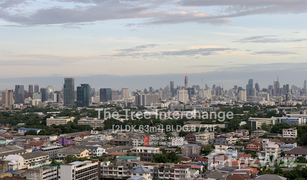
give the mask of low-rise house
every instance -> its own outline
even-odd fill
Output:
[[[254,142],[247,144],[245,148],[247,150],[260,151],[261,149],[261,144]]]
[[[267,131],[258,129],[259,130],[252,131],[251,136],[252,137],[256,136],[257,137],[263,136],[264,135],[268,133]]]
[[[65,158],[68,155],[73,155],[78,158],[90,158],[89,152],[86,148],[82,148],[66,147],[68,148],[64,148],[59,151],[57,156],[61,158]]]
[[[151,180],[152,178],[150,172],[150,170],[146,168],[141,166],[142,167],[135,168],[137,169],[132,170],[132,175],[135,176],[139,176],[145,178],[147,180]]]
[[[49,126],[54,125],[52,124],[59,125],[64,125],[68,123],[69,122],[73,122],[74,118],[75,117],[69,117],[71,118],[67,117],[58,117],[54,118],[52,115],[51,117],[46,119],[46,125]]]
[[[186,136],[185,134],[185,139],[190,143],[195,143],[196,142],[196,138],[194,134],[187,134]]]
[[[302,156],[303,157],[307,160],[307,148],[297,147],[289,151],[285,152],[285,154],[295,157],[296,160],[297,158]]]
[[[135,147],[131,149],[131,151],[130,155],[133,156],[139,156],[141,157],[141,161],[152,161],[153,157],[153,154],[161,154],[161,152],[159,148],[151,147]]]
[[[1,174],[7,171],[9,167],[8,165],[8,161],[5,161],[1,160],[0,163],[0,174]]]
[[[19,155],[7,155],[9,156],[5,157],[4,161],[7,161],[8,163],[8,170],[17,170],[21,169],[26,168],[25,163],[25,161],[23,157]]]

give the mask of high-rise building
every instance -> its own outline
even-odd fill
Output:
[[[307,81],[305,79],[304,84],[304,95],[306,95],[307,97]]]
[[[33,93],[33,85],[29,85],[28,93],[34,94]]]
[[[54,94],[54,100],[53,101],[57,103],[61,102],[61,92],[59,91],[55,91]]]
[[[24,85],[15,85],[15,103],[18,104],[23,104],[24,102]]]
[[[2,91],[2,107],[6,108],[10,108],[14,103],[13,92],[13,90],[9,90],[7,89],[4,91]]]
[[[185,81],[184,82],[186,91],[188,88],[188,77],[189,76],[185,75]]]
[[[174,81],[170,81],[170,92],[172,93],[172,97],[176,96],[175,95],[174,86]]]
[[[239,99],[239,101],[246,101],[247,99],[247,94],[246,90],[240,90],[238,95]]]
[[[129,97],[129,93],[128,88],[122,88],[122,99],[128,99]]]
[[[188,93],[190,100],[196,93],[196,89],[194,88],[188,88]]]
[[[257,92],[260,92],[260,87],[258,83],[255,83],[255,88]]]
[[[280,85],[278,79],[276,80],[278,81],[274,81],[274,88],[273,95],[275,96],[279,96],[280,94]]]
[[[104,88],[100,89],[100,102],[109,102],[107,101],[112,100],[112,89],[110,88]]]
[[[184,103],[189,101],[189,97],[188,92],[187,90],[177,90],[177,97],[178,101],[179,101]]]
[[[64,81],[64,106],[74,106],[75,98],[74,82],[74,78],[65,78]]]
[[[101,173],[100,162],[97,160],[94,160],[90,161],[82,161],[84,162],[78,161],[72,162],[68,164],[63,164],[60,166],[59,173],[59,180],[79,180],[83,179],[92,180],[97,180],[101,179]]]
[[[41,97],[41,102],[44,102],[48,100],[47,88],[44,88],[44,87],[40,89]]]
[[[33,100],[41,100],[42,99],[41,92],[36,92],[38,93],[33,93]]]
[[[246,93],[247,97],[250,97],[254,95],[254,91],[253,93],[254,89],[253,84],[253,79],[249,79],[248,84],[246,86]]]
[[[90,98],[90,85],[88,84],[81,84],[81,86],[78,86],[77,89],[77,107],[87,107],[89,106]]]
[[[112,95],[111,95],[113,102],[115,100],[119,100],[119,95],[118,97],[119,93],[118,90],[112,89]]]
[[[136,92],[138,93],[135,93],[135,105],[138,106],[150,106],[155,103],[159,102],[159,94],[157,93],[151,93],[145,94],[140,92]]]
[[[36,93],[40,92],[39,87],[39,85],[35,85],[34,88],[34,93]]]

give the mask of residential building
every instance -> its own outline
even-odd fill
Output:
[[[114,164],[109,161],[104,161],[106,162],[101,162],[101,177],[105,179],[109,178],[122,179],[127,179],[131,177],[132,175],[133,166],[134,167],[138,165],[135,163],[122,163]]]
[[[307,160],[307,148],[297,147],[295,148],[294,148],[291,150],[284,153],[287,155],[294,156],[295,158],[296,160],[297,158],[302,156],[303,157]]]
[[[37,151],[33,152],[20,155],[23,157],[26,168],[31,169],[37,168],[44,165],[50,164],[49,157],[48,153],[47,153],[40,151]]]
[[[101,179],[100,172],[100,163],[99,161],[91,160],[93,161],[88,161],[80,162],[82,161],[77,161],[67,164],[62,164],[59,170],[59,180],[85,180],[83,179],[90,180],[99,180]]]
[[[139,156],[141,159],[141,161],[152,161],[153,157],[153,154],[160,154],[161,152],[159,148],[151,147],[135,147],[131,149],[131,151],[130,155],[133,156]]]
[[[151,106],[151,105],[159,102],[159,94],[150,92],[150,93],[145,94],[143,93],[136,93],[135,96],[135,105],[138,106]]]
[[[71,118],[67,117],[58,117],[54,118],[52,115],[51,117],[46,119],[46,125],[49,126],[54,125],[52,124],[59,125],[64,125],[68,123],[68,122],[72,122],[74,121],[74,117],[69,117]]]
[[[145,178],[146,180],[150,180],[152,179],[151,175],[150,171],[151,172],[150,170],[146,168],[141,166],[142,167],[135,168],[137,169],[132,170],[132,175],[135,176],[139,176]]]
[[[95,118],[84,117],[82,118],[78,121],[78,125],[90,125],[93,129],[94,127],[94,129],[98,127],[102,127],[104,126],[103,122],[104,124],[104,120]]]
[[[74,78],[65,78],[64,81],[65,81],[64,84],[64,90],[63,88],[64,94],[64,106],[74,106],[75,98],[74,82]]]
[[[6,108],[10,108],[14,103],[13,92],[13,90],[9,90],[7,89],[4,91],[2,91],[2,107]]]
[[[208,141],[214,141],[214,139],[215,137],[213,132],[209,132],[207,133],[195,134],[195,139],[196,141],[207,142],[206,144],[210,142]]]
[[[21,135],[23,135],[28,131],[32,130],[36,131],[37,135],[41,130],[42,129],[30,128],[26,128],[22,127],[20,128],[19,128],[17,133]]]
[[[188,91],[186,90],[177,90],[177,100],[181,102],[185,103],[189,101]]]
[[[263,149],[264,149],[265,153],[265,156],[268,157],[272,156],[277,157],[279,157],[280,153],[280,146],[274,142],[270,142],[266,144]]]
[[[67,156],[68,155],[73,155],[77,158],[90,158],[89,151],[85,148],[80,148],[70,147],[66,147],[68,148],[63,148],[59,151],[57,156],[61,158],[63,158]]]
[[[194,144],[190,144],[187,146],[182,148],[182,152],[181,150],[183,156],[189,156],[193,154],[198,154],[199,156],[201,148],[199,145]]]
[[[122,88],[122,99],[128,99],[129,97],[129,93],[128,88]]]
[[[5,157],[4,160],[5,161],[9,162],[8,163],[8,170],[17,170],[21,169],[26,168],[25,161],[23,157],[19,155],[9,155]]]
[[[250,150],[259,151],[261,150],[261,144],[257,143],[258,142],[254,142],[247,144],[245,148],[246,150]]]
[[[281,122],[286,123],[290,125],[306,125],[306,117],[303,117],[303,114],[302,117],[294,117],[296,116],[288,117],[287,116],[279,118],[281,119]]]
[[[297,129],[294,127],[295,128],[283,129],[283,137],[286,138],[296,138],[297,136]]]
[[[10,162],[6,161],[0,160],[0,174],[1,174],[7,171],[9,167],[8,163]]]
[[[58,156],[58,152],[64,147],[62,146],[49,146],[41,148],[41,152],[42,151],[46,153],[48,153],[50,158],[56,158]]]
[[[118,90],[112,89],[112,93],[111,98],[112,96],[112,101],[119,100],[119,94]]]
[[[81,86],[78,86],[77,89],[77,107],[88,107],[90,102],[90,85],[88,84],[81,84]]]
[[[246,90],[240,90],[238,96],[238,100],[243,102],[247,101],[247,95]]]
[[[57,180],[58,175],[57,174],[57,166],[47,166],[49,167],[44,167],[33,169],[28,169],[26,172],[26,179],[29,180]]]
[[[34,85],[34,93],[38,93],[39,91],[39,85]]]
[[[259,130],[252,131],[251,136],[252,137],[256,136],[257,137],[263,136],[264,135],[268,133],[267,131],[258,129]]]

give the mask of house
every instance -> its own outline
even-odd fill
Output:
[[[195,143],[196,139],[195,135],[193,134],[187,134],[186,136],[185,134],[185,139],[190,143]]]
[[[72,139],[62,137],[62,138],[59,139],[58,142],[60,145],[65,146],[73,144],[73,143]]]
[[[26,167],[25,165],[25,161],[23,157],[19,155],[7,155],[9,156],[5,157],[4,161],[7,161],[8,163],[8,170],[17,170],[22,169]]]
[[[145,178],[147,180],[151,180],[152,178],[150,172],[150,170],[146,168],[141,166],[142,167],[139,167],[132,171],[132,175],[135,176],[139,176]]]
[[[279,157],[280,153],[280,146],[274,142],[270,142],[265,145],[267,146],[264,146],[265,155],[266,157],[270,157],[272,155],[275,157]]]
[[[256,180],[287,180],[287,178],[276,175],[270,174],[266,174],[259,176],[254,179]]]
[[[307,159],[307,148],[297,147],[289,151],[285,152],[285,154],[292,156],[296,157],[294,158],[296,159],[301,156]]]
[[[260,151],[261,149],[261,144],[260,144],[256,142],[252,142],[252,143],[247,144],[245,148],[247,150]]]
[[[268,133],[267,131],[258,129],[259,130],[252,131],[251,136],[252,137],[256,136],[257,137],[263,136],[264,135]]]
[[[83,148],[78,148],[70,147],[66,147],[68,148],[64,148],[59,151],[57,156],[61,158],[65,158],[68,155],[73,155],[78,158],[90,158],[89,151],[87,149]]]
[[[238,174],[234,174],[230,176],[228,176],[226,180],[250,180],[252,179],[248,176]]]
[[[135,147],[131,149],[131,151],[130,155],[133,156],[139,156],[141,157],[141,161],[152,161],[153,157],[153,154],[161,154],[161,152],[159,148],[153,147],[147,147],[143,146],[141,147]]]
[[[49,126],[54,125],[52,124],[59,125],[64,125],[68,123],[68,122],[72,122],[74,121],[74,117],[69,117],[71,118],[67,117],[60,117],[54,118],[52,115],[51,117],[46,119],[46,125]]]
[[[220,179],[218,180],[226,179],[226,178],[229,174],[229,172],[217,171],[217,170],[215,171],[209,171],[209,172],[205,174],[204,180],[213,180]]]

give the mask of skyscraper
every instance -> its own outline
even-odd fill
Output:
[[[304,84],[304,95],[307,95],[307,81],[305,79]]]
[[[172,93],[172,97],[176,96],[175,95],[174,88],[174,81],[170,81],[170,92]]]
[[[34,88],[34,93],[36,93],[40,92],[39,87],[39,85],[35,85]]]
[[[89,84],[81,84],[81,86],[78,86],[77,89],[77,106],[80,107],[87,107],[89,106],[90,98],[90,88]]]
[[[253,79],[249,79],[248,84],[246,86],[246,96],[249,97],[254,96],[254,91],[253,93],[254,89],[253,84]]]
[[[246,90],[240,90],[239,93],[238,98],[239,96],[239,101],[246,101],[247,99],[246,95],[247,97],[246,92]]]
[[[185,82],[184,80],[185,86],[186,91],[188,88],[188,77],[189,76],[185,75]]]
[[[24,85],[15,85],[15,103],[18,104],[23,104],[24,102]]]
[[[274,81],[274,91],[273,95],[275,96],[279,96],[280,94],[280,85],[277,77],[277,81]]]
[[[64,81],[64,106],[74,106],[75,99],[74,82],[74,78],[65,78]]]
[[[129,97],[129,93],[128,88],[122,88],[122,99],[128,99]]]
[[[255,88],[257,92],[260,92],[260,87],[258,83],[255,83]]]
[[[2,107],[6,108],[10,108],[12,104],[13,105],[14,103],[13,94],[13,90],[9,90],[7,89],[4,91],[2,91]]]
[[[48,100],[48,97],[47,88],[42,87],[40,90],[41,96],[41,102],[44,102]]]
[[[109,102],[107,101],[112,100],[112,89],[110,88],[104,88],[100,89],[100,102]]]
[[[178,101],[179,101],[184,103],[189,101],[189,97],[188,92],[187,90],[177,90],[177,97]]]
[[[28,93],[34,94],[33,93],[33,85],[29,85]]]

